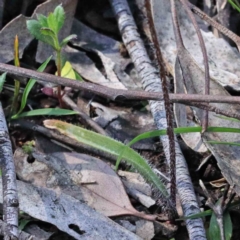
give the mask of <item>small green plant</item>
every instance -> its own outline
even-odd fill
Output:
[[[59,32],[63,25],[65,18],[64,8],[60,5],[56,7],[53,13],[50,13],[47,17],[43,15],[37,15],[38,20],[27,20],[27,27],[30,32],[34,37],[43,42],[50,45],[54,49],[56,53],[56,57],[57,75],[69,78],[74,79],[82,80],[81,76],[76,72],[73,69],[70,63],[66,62],[64,66],[61,53],[63,47],[68,43],[71,39],[76,38],[76,35],[71,35],[67,37],[60,43],[58,37]],[[19,97],[20,82],[16,80],[15,81],[14,95],[11,108],[11,119],[14,119],[27,116],[48,115],[53,115],[57,116],[62,115],[77,114],[77,112],[58,108],[54,109],[50,108],[46,109],[40,109],[34,110],[27,112],[22,113],[26,105],[28,96],[31,90],[36,82],[34,79],[30,79],[27,85],[24,90],[21,101],[21,105],[19,111],[17,112],[18,99]],[[18,54],[18,39],[16,35],[14,46],[14,60],[15,66],[20,66]],[[42,73],[51,59],[51,56],[39,67],[38,71]],[[60,105],[62,106],[61,86],[59,84],[57,93]]]
[[[30,92],[34,85],[35,85],[36,81],[35,79],[30,79],[24,90],[21,101],[21,105],[19,110],[16,114],[11,117],[11,119],[15,119],[23,117],[31,116],[48,115],[55,115],[59,116],[66,115],[77,114],[77,112],[70,110],[57,108],[55,109],[51,108],[32,110],[33,111],[23,112],[23,111],[27,103],[28,96]],[[50,56],[36,71],[43,72],[50,60],[51,60],[52,56]]]
[[[58,36],[60,30],[63,26],[65,18],[65,13],[63,7],[60,5],[55,8],[54,12],[50,13],[47,17],[43,15],[37,15],[37,20],[28,20],[27,23],[27,27],[31,34],[37,39],[49,45],[55,50],[56,54],[56,58],[57,76],[61,76],[62,67],[64,64],[63,65],[63,60],[61,52],[63,47],[71,40],[77,37],[75,36],[77,35],[71,35],[65,38],[60,42]],[[62,105],[61,87],[59,84],[58,89],[58,99],[61,107]]]
[[[25,153],[29,155],[31,155],[33,151],[33,149],[35,145],[35,141],[27,141],[22,147],[22,148],[24,152]]]
[[[210,240],[214,240],[221,239],[221,233],[218,221],[216,215],[212,209],[211,209],[195,214],[185,217],[178,219],[175,221],[180,221],[190,219],[195,219],[204,217],[211,216],[209,226],[207,230],[207,239]],[[235,207],[239,207],[240,202],[239,201],[235,201],[237,202],[232,203],[224,210],[222,218],[223,220],[223,225],[225,238],[226,240],[230,240],[232,236],[233,228],[231,219],[230,214],[230,210],[235,209],[237,208]],[[218,202],[215,204],[219,204],[219,200]]]

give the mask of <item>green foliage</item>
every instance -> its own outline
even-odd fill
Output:
[[[42,109],[32,110],[31,111],[20,113],[22,114],[16,115],[18,116],[12,119],[26,117],[41,116],[45,115],[52,116],[59,116],[70,115],[79,114],[76,112],[71,110],[58,108],[46,108]]]
[[[68,115],[77,114],[77,112],[70,110],[56,108],[56,109],[51,108],[39,109],[21,113],[24,109],[27,103],[28,96],[30,92],[34,85],[35,85],[36,81],[35,79],[30,79],[27,85],[24,90],[22,97],[20,109],[19,109],[18,113],[11,117],[11,119],[15,119],[19,118],[32,116],[47,115],[53,115],[57,116]],[[42,72],[43,72],[50,60],[51,60],[52,56],[50,56],[38,69],[37,71]]]
[[[71,35],[67,37],[60,43],[59,42],[58,35],[61,28],[63,27],[65,18],[65,13],[63,7],[60,5],[55,8],[54,12],[49,14],[47,17],[43,15],[37,15],[37,20],[28,20],[27,23],[27,28],[34,37],[39,40],[52,46],[55,51],[61,51],[61,48],[66,45],[69,41],[77,37],[75,36],[77,35]]]
[[[18,228],[21,232],[29,222],[32,221],[29,217],[30,216],[26,215],[23,211],[20,211],[19,214],[19,224]]]
[[[207,239],[210,240],[222,239],[221,236],[220,230],[215,213],[212,213],[212,214],[209,227],[207,234]],[[229,211],[226,210],[223,215],[223,226],[224,230],[225,240],[230,240],[232,236],[232,222],[230,216]]]
[[[168,197],[168,193],[163,183],[143,158],[136,152],[132,149],[126,146],[122,143],[115,140],[109,137],[101,135],[92,131],[66,123],[61,121],[55,120],[45,120],[44,125],[49,128],[53,128],[70,137],[80,142],[92,147],[108,153],[112,155],[117,157],[125,146],[125,150],[122,156],[124,160],[133,166],[139,173],[143,175],[144,178],[155,186],[155,188],[159,190],[167,199]]]
[[[6,72],[1,75],[0,76],[0,94],[2,92],[3,86],[6,79],[7,72],[6,74]]]
[[[163,129],[164,130],[157,130],[146,132],[142,134],[139,135],[129,142],[127,145],[129,147],[133,144],[139,141],[144,139],[156,137],[167,134],[167,130]],[[174,132],[175,134],[190,133],[197,132],[201,133],[202,129],[202,127],[180,127],[178,128],[174,128]],[[225,132],[240,133],[240,129],[236,128],[217,127],[208,127],[206,132]],[[122,152],[118,157],[115,168],[117,169],[122,158],[123,152],[124,154],[125,149],[123,147]]]
[[[28,82],[28,83],[25,88],[22,96],[21,105],[19,110],[18,113],[11,117],[13,119],[17,119],[20,114],[21,114],[25,107],[27,102],[28,96],[31,90],[32,89],[36,82],[36,80],[32,79],[31,78]],[[42,72],[43,72],[50,60],[51,60],[52,56],[50,56],[37,70],[37,71]]]
[[[24,152],[25,153],[29,155],[31,155],[33,150],[33,148],[35,144],[35,142],[33,141],[27,141],[22,147],[22,148]]]
[[[28,20],[27,23],[27,27],[31,34],[37,39],[41,41],[50,45],[56,52],[56,59],[57,75],[61,77],[61,74],[63,63],[61,51],[64,46],[72,39],[76,38],[76,35],[71,35],[63,39],[63,40],[60,44],[59,40],[58,35],[61,28],[63,27],[65,18],[65,13],[63,7],[60,5],[55,8],[54,12],[49,14],[47,17],[43,15],[37,15],[37,20]],[[61,107],[62,105],[62,99],[61,88],[59,84],[58,89],[58,98],[60,105]]]
[[[228,0],[228,1],[234,9],[236,9],[239,13],[240,11],[240,5],[238,1],[239,0]]]

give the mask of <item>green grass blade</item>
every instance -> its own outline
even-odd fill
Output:
[[[56,129],[65,135],[76,140],[92,147],[103,151],[113,155],[117,157],[122,151],[125,146],[124,144],[113,139],[85,129],[68,123],[56,120],[45,120],[44,125],[49,128]],[[144,159],[136,152],[132,149],[126,146],[123,156],[124,160],[132,165],[139,173],[143,175],[144,178],[155,186],[155,188],[159,190],[167,199],[168,197],[168,193],[164,185],[157,175],[153,171]]]
[[[84,82],[84,81],[79,73],[75,70],[74,71],[76,78],[76,80],[78,80],[82,82]]]
[[[36,82],[36,80],[32,79],[30,79],[27,84],[25,88],[22,96],[21,105],[19,110],[18,113],[13,116],[12,115],[12,119],[14,119],[18,118],[18,117],[25,107],[27,102],[28,96],[31,90],[32,89]],[[52,57],[51,55],[47,60],[45,60],[43,64],[36,70],[39,72],[43,72],[48,64]]]
[[[207,141],[207,143],[214,144],[228,145],[235,146],[240,146],[240,143],[230,142],[215,141]]]
[[[228,1],[234,9],[235,9],[239,12],[240,12],[240,8],[238,3],[232,0],[228,0]]]
[[[129,142],[127,145],[130,146],[135,143],[141,140],[148,138],[156,137],[167,134],[167,132],[164,128],[164,130],[156,130],[144,133],[139,135]],[[177,134],[192,133],[196,132],[200,132],[202,131],[202,127],[180,127],[178,128],[174,128],[174,133]],[[206,132],[225,132],[240,133],[240,129],[238,128],[217,127],[216,127],[208,127]]]
[[[180,221],[190,219],[195,219],[203,217],[209,216],[211,215],[213,211],[210,209],[208,210],[206,210],[206,211],[195,214],[193,214],[189,216],[180,218],[175,221]]]
[[[149,138],[157,137],[162,135],[166,135],[167,134],[167,130],[163,129],[164,130],[157,130],[146,132],[142,134],[139,135],[129,142],[127,145],[129,147],[133,144],[141,140],[143,140]],[[177,128],[174,128],[174,133],[177,134],[192,133],[196,132],[200,132],[201,134],[202,128],[203,127],[181,127]],[[216,127],[208,127],[206,132],[225,132],[240,133],[240,129],[238,128],[217,127]],[[116,163],[115,169],[118,169],[118,167],[120,163],[122,158],[122,155],[125,151],[123,147],[122,153],[119,155],[117,160]]]
[[[236,118],[234,118],[223,116],[216,115],[216,117],[227,120],[236,122],[240,122],[240,120]]]
[[[44,115],[59,116],[68,115],[79,114],[76,112],[71,110],[56,108],[46,108],[42,109],[39,109],[26,112],[24,112],[20,114],[13,118],[14,119],[25,117],[40,116]]]
[[[1,75],[0,76],[0,94],[2,92],[3,86],[6,79],[6,77],[7,73],[5,72]]]
[[[176,220],[178,221],[190,219],[195,219],[201,217],[209,216],[211,215],[213,211],[210,209],[208,210],[207,210],[203,212],[195,214],[189,215],[191,216],[183,217]],[[227,209],[230,210],[235,209],[235,208],[240,206],[240,201],[236,201],[236,202],[230,204],[229,208],[228,206]]]

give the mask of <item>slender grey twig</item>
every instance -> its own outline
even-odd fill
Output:
[[[0,156],[2,172],[3,188],[3,221],[5,222],[4,227],[4,239],[18,239],[19,232],[18,231],[18,208],[19,204],[17,192],[16,176],[14,163],[13,160],[12,148],[7,127],[4,114],[1,103],[0,104]]]

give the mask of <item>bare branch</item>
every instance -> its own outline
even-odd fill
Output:
[[[5,118],[1,103],[0,104],[0,156],[2,169],[3,189],[3,219],[5,223],[4,226],[4,239],[18,239],[18,208],[19,204],[17,192],[16,177],[15,168],[13,160],[12,148],[5,119]]]
[[[70,79],[56,76],[51,74],[43,73],[31,70],[2,63],[0,63],[0,72],[7,72],[17,76],[31,78],[33,78],[39,81],[48,82],[70,87],[76,89],[88,91],[105,98],[108,98],[113,101],[117,99],[130,100],[154,100],[163,101],[163,92],[151,92],[151,93],[143,91],[120,90],[101,86],[96,84],[84,82],[74,81]],[[225,103],[240,104],[240,97],[228,96],[216,96],[196,94],[169,94],[170,101],[176,103],[200,102],[211,103]]]

